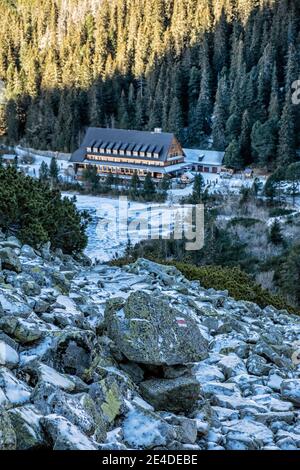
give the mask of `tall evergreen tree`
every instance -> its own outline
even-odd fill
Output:
[[[143,190],[144,198],[147,200],[153,200],[153,198],[156,192],[156,188],[151,176],[152,175],[148,172],[146,176],[144,181]]]
[[[237,140],[235,139],[230,142],[230,143],[226,149],[225,154],[225,158],[224,162],[228,167],[233,169],[238,170],[242,169],[244,165],[244,162],[241,156],[240,148]]]
[[[59,170],[56,158],[54,157],[52,157],[50,164],[49,173],[50,179],[51,177],[52,183],[53,183],[57,182],[59,173]]]
[[[279,141],[277,157],[278,164],[284,166],[288,165],[292,163],[296,160],[296,143],[294,113],[291,95],[291,91],[287,93],[285,105],[283,110],[280,123],[279,136]]]

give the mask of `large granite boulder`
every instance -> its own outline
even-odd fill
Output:
[[[125,303],[122,299],[114,299],[106,304],[105,319],[109,336],[116,344],[119,350],[131,361],[143,364],[162,365],[179,365],[202,360],[207,356],[208,342],[198,323],[197,318],[186,311],[182,312],[171,306],[167,297],[163,295],[156,297],[142,291],[131,294]]]
[[[0,259],[2,263],[2,268],[5,269],[16,272],[17,273],[21,273],[22,269],[21,263],[20,263],[19,259],[11,248],[7,247],[5,248],[0,248]]]

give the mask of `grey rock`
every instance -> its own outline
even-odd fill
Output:
[[[89,372],[92,361],[92,351],[94,347],[94,342],[95,336],[93,332],[89,331],[84,331],[77,328],[70,329],[67,329],[60,334],[58,336],[52,348],[52,367],[59,370],[61,372],[77,376],[85,381]]]
[[[166,422],[173,426],[176,434],[176,440],[184,444],[193,444],[196,442],[198,433],[197,422],[195,419],[190,419],[182,416],[178,416],[171,414],[166,413],[162,416]]]
[[[36,282],[32,281],[26,281],[21,284],[21,286],[22,292],[27,296],[36,296],[40,295],[41,291],[41,289],[39,285]]]
[[[156,414],[152,412],[137,408],[136,409],[129,411],[123,423],[124,441],[133,449],[152,449],[159,446],[166,446],[176,439],[176,433],[172,426],[170,425]]]
[[[281,384],[281,394],[283,398],[290,401],[296,405],[294,406],[300,407],[300,379],[292,379],[288,380],[284,380]]]
[[[218,365],[223,373],[227,379],[232,377],[238,375],[242,374],[246,372],[246,368],[244,362],[234,353],[232,353],[227,356],[225,356],[219,361]]]
[[[22,267],[19,259],[11,248],[7,247],[8,248],[0,248],[0,259],[2,263],[2,269],[6,269],[10,271],[13,271],[17,273],[21,273],[22,271]]]
[[[131,361],[140,363],[158,365],[173,365],[199,361],[207,356],[208,342],[201,331],[197,322],[192,316],[178,311],[170,306],[166,296],[155,297],[151,296],[145,292],[133,292],[123,306],[122,300],[115,300],[107,304],[105,315],[108,333],[122,353]]]
[[[0,401],[0,405],[3,404],[6,408],[10,408],[15,406],[19,406],[28,403],[30,400],[31,392],[31,388],[27,384],[20,380],[14,375],[12,371],[4,367],[0,367]],[[1,403],[2,399],[4,401]]]
[[[97,450],[97,445],[90,439],[83,434],[78,427],[77,427],[65,418],[54,414],[43,417],[41,420],[41,424],[43,428],[51,443],[53,450]]]
[[[108,375],[107,377],[98,382],[93,383],[90,387],[89,392],[90,395],[96,404],[97,408],[101,411],[104,421],[110,425],[121,415],[126,413],[128,411],[128,407],[126,404],[126,399],[129,399],[130,389],[130,384],[125,382],[122,377],[118,376]]]
[[[44,335],[36,322],[15,317],[2,317],[0,320],[0,328],[6,333],[22,344],[27,344],[32,343],[40,339]]]
[[[267,375],[271,369],[271,368],[267,363],[266,359],[263,358],[263,357],[256,354],[251,354],[247,360],[246,365],[248,372],[251,374],[259,376]]]
[[[200,396],[200,383],[193,377],[184,376],[174,379],[148,380],[141,383],[140,386],[141,395],[154,406],[155,410],[182,411],[188,411],[194,408]]]
[[[143,369],[136,364],[134,363],[127,363],[125,364],[120,364],[121,369],[127,374],[128,374],[131,379],[132,379],[134,383],[138,384],[143,381],[144,377],[144,373]]]
[[[0,405],[0,450],[14,450],[17,448],[16,445],[17,444],[16,439],[16,435],[12,424],[8,414]]]
[[[277,365],[278,367],[283,368],[290,368],[291,366],[291,361],[284,357],[281,357],[270,345],[263,341],[261,341],[255,346],[254,351],[255,353],[265,358],[269,361]]]
[[[93,401],[89,395],[84,393],[80,394],[72,395],[66,393],[49,384],[38,384],[32,395],[32,401],[42,414],[55,414],[64,417],[80,429],[86,436],[91,436],[95,431],[97,427],[97,413],[95,405]]]
[[[244,419],[230,424],[222,426],[222,431],[226,436],[226,450],[257,450],[262,448],[263,446],[273,444],[273,433],[264,425],[248,419]]]
[[[208,382],[201,385],[201,392],[203,396],[207,398],[211,398],[216,395],[220,394],[228,396],[239,394],[239,390],[237,386],[235,384],[231,383],[230,383]]]
[[[42,448],[47,446],[47,443],[45,441],[45,437],[40,424],[40,419],[43,417],[33,405],[26,405],[20,407],[11,409],[8,413],[16,435],[16,446],[18,450],[26,450]]]
[[[8,344],[0,339],[0,364],[1,366],[5,366],[11,369],[16,368],[19,362],[19,356],[17,352]]]
[[[51,276],[52,280],[53,286],[58,288],[60,289],[62,293],[68,293],[70,290],[71,285],[70,282],[62,272],[54,271]]]
[[[211,381],[221,381],[221,382],[225,380],[225,377],[223,373],[220,368],[215,365],[210,364],[203,362],[202,363],[196,364],[193,368],[193,372],[196,376],[198,380],[201,384],[204,383]]]
[[[22,246],[21,251],[21,256],[24,256],[26,258],[33,259],[37,258],[37,255],[34,249],[30,246],[25,244],[25,245]]]

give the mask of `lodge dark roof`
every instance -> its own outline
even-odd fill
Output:
[[[79,149],[73,153],[70,162],[81,163],[86,159],[87,148],[101,148],[118,149],[136,151],[142,151],[155,153],[159,153],[159,157],[155,160],[166,161],[169,149],[174,138],[174,135],[170,133],[147,132],[143,131],[114,129],[106,128],[89,128]]]

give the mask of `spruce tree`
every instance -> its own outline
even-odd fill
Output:
[[[227,77],[227,70],[223,68],[222,75],[218,82],[218,86],[216,96],[213,114],[212,131],[213,143],[214,149],[222,151],[225,150],[226,144],[226,135],[225,137],[226,124],[228,117],[229,98],[229,93]]]
[[[169,113],[168,124],[168,130],[173,133],[180,139],[182,134],[183,126],[183,122],[182,111],[180,103],[178,98],[174,96]]]
[[[170,189],[171,183],[171,179],[169,175],[165,174],[163,177],[161,184],[161,189],[164,191],[168,191]]]
[[[270,231],[270,240],[274,245],[278,245],[282,244],[284,240],[281,229],[281,225],[277,219],[276,218],[272,225]]]
[[[193,188],[191,200],[192,204],[199,204],[202,200],[203,192],[205,184],[203,177],[200,173],[195,176],[194,184],[193,182]]]
[[[145,200],[149,201],[153,200],[154,197],[156,192],[156,188],[151,176],[151,173],[148,172],[145,178],[143,188],[143,193]]]
[[[42,161],[39,171],[39,179],[44,182],[47,181],[48,181],[50,175],[49,168],[46,162],[44,161]]]
[[[241,170],[244,166],[244,162],[241,156],[241,153],[239,145],[237,140],[233,139],[230,143],[228,147],[226,148],[224,162],[227,167],[237,170]]]
[[[294,113],[291,95],[291,92],[288,92],[282,114],[280,122],[279,137],[279,141],[277,155],[277,161],[279,165],[286,166],[292,163],[296,160],[296,143]]]
[[[246,165],[247,164],[251,163],[251,122],[248,110],[246,110],[243,114],[239,144],[242,158]]]
[[[59,173],[59,169],[57,163],[57,161],[55,157],[52,157],[50,164],[49,173],[49,175],[52,181],[52,184],[56,182],[57,182]]]
[[[141,184],[140,179],[136,170],[134,173],[131,179],[130,186],[130,192],[133,197],[137,197],[139,193],[139,191]]]
[[[270,167],[274,161],[276,153],[277,133],[277,129],[273,120],[269,120],[263,124],[258,120],[253,126],[251,134],[251,142],[252,156],[254,160],[259,166],[264,167]]]

